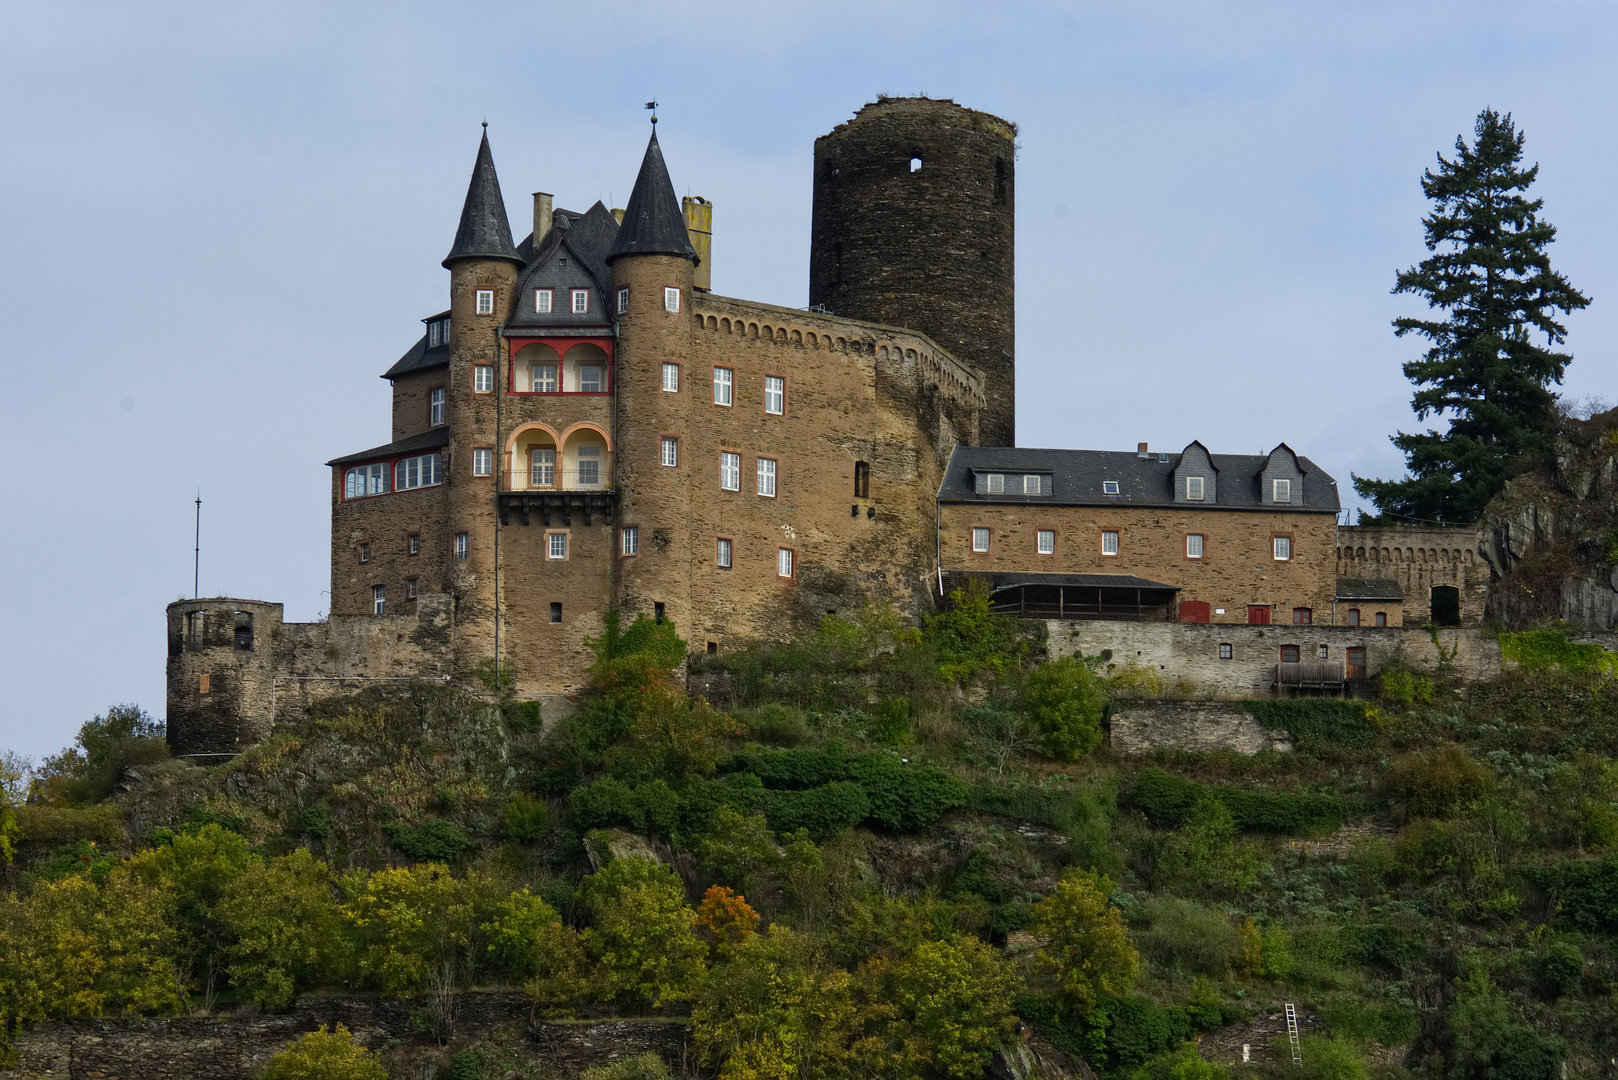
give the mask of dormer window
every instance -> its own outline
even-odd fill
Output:
[[[536,314],[550,314],[553,309],[553,290],[546,288],[535,288],[534,293],[534,310]]]
[[[1274,479],[1272,483],[1272,500],[1277,503],[1289,503],[1291,499],[1290,479]]]
[[[1041,482],[1040,477],[1036,474],[1028,474],[1023,477],[1023,482],[1022,489],[1024,494],[1032,494],[1036,495],[1041,493]]]
[[[1190,501],[1202,501],[1204,497],[1204,478],[1199,476],[1186,477],[1186,499]]]
[[[571,294],[571,312],[575,314],[584,314],[589,312],[589,289],[572,289]]]
[[[449,343],[450,331],[450,320],[446,318],[427,322],[427,348],[443,347]]]
[[[1003,474],[995,473],[991,473],[986,476],[986,491],[991,494],[999,494],[1004,492],[1004,484],[1005,478]]]
[[[1103,494],[1108,495],[1118,495],[1120,490],[1118,481],[1107,480],[1103,482]]]

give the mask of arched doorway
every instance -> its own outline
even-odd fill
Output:
[[[1444,627],[1460,627],[1460,615],[1459,590],[1457,586],[1440,585],[1432,587],[1430,596],[1431,612],[1430,618],[1433,625]]]

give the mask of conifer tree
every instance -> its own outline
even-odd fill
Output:
[[[1388,518],[1460,523],[1473,521],[1512,474],[1548,452],[1558,419],[1550,384],[1560,382],[1571,355],[1551,350],[1565,341],[1565,328],[1555,317],[1587,307],[1589,300],[1551,267],[1546,251],[1557,230],[1539,217],[1544,201],[1526,196],[1540,167],[1521,167],[1524,139],[1508,115],[1486,108],[1477,118],[1473,145],[1458,136],[1455,157],[1423,173],[1422,189],[1434,207],[1423,220],[1428,259],[1398,275],[1393,292],[1424,296],[1437,317],[1394,319],[1396,337],[1416,332],[1430,343],[1422,358],[1404,363],[1403,372],[1418,387],[1411,400],[1418,419],[1449,417],[1447,432],[1399,433],[1391,439],[1404,453],[1410,477],[1391,481],[1354,477],[1355,489]]]

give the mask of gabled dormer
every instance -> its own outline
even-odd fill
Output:
[[[1174,471],[1174,488],[1173,501],[1178,504],[1217,504],[1217,487],[1218,471],[1213,464],[1211,454],[1200,441],[1193,441],[1182,452],[1180,461]]]
[[[1267,506],[1302,506],[1304,502],[1304,475],[1296,454],[1283,442],[1270,453],[1260,477],[1260,504]]]
[[[507,327],[508,333],[533,329],[572,330],[609,327],[615,319],[616,298],[611,293],[611,275],[604,263],[620,228],[609,210],[599,200],[584,214],[558,209],[550,217],[550,228],[534,245],[534,251],[519,280],[518,293]]]

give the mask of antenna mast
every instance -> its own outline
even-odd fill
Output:
[[[199,588],[200,572],[200,510],[202,502],[199,489],[195,502],[196,508],[195,544],[194,549],[194,600],[200,596]]]

